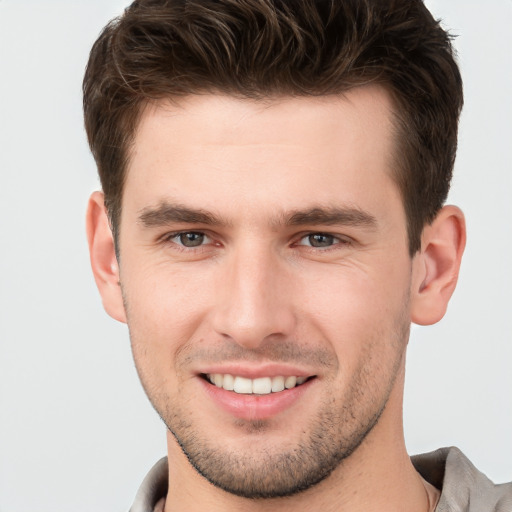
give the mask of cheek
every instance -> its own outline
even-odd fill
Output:
[[[135,271],[126,266],[126,274],[130,278],[121,281],[134,357],[140,373],[145,368],[149,368],[152,374],[146,377],[150,378],[167,379],[178,370],[175,366],[177,352],[192,339],[196,338],[209,304],[208,287],[204,280],[197,277],[191,272],[169,272],[155,266],[149,270],[140,267]]]
[[[322,337],[330,343],[338,354],[341,364],[353,364],[360,356],[365,347],[372,343],[375,349],[384,353],[389,349],[397,347],[394,342],[403,338],[403,329],[409,324],[408,301],[410,278],[406,261],[402,264],[406,266],[395,265],[383,266],[379,269],[345,268],[331,268],[323,276],[318,273],[306,276],[306,272],[296,284],[296,290],[303,298],[298,316],[307,320],[315,331],[321,333]],[[310,291],[304,295],[304,290]]]
[[[185,328],[189,328],[195,317],[207,306],[209,288],[207,278],[204,273],[196,272],[193,268],[175,269],[170,265],[161,265],[155,264],[144,268],[132,269],[128,268],[126,274],[130,278],[122,281],[125,300],[129,309],[128,313],[133,320],[139,322],[156,334],[164,336],[172,332],[179,332]]]

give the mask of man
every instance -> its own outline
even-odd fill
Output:
[[[135,1],[120,18],[107,26],[93,47],[84,82],[84,111],[89,142],[98,165],[103,191],[91,195],[87,221],[92,267],[107,313],[128,325],[136,366],[148,397],[168,428],[168,456],[153,468],[137,495],[132,511],[223,510],[466,511],[512,511],[512,486],[494,487],[456,448],[410,458],[405,449],[401,415],[406,351],[411,322],[427,325],[441,320],[455,286],[465,242],[464,216],[458,208],[445,205],[454,160],[463,89],[448,37],[420,1],[327,0],[292,2],[274,0]]]

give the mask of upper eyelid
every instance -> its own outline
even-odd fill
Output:
[[[307,237],[314,235],[321,235],[333,237],[333,238],[342,242],[349,242],[353,240],[349,235],[333,233],[328,231],[309,231],[307,232],[302,232],[295,236],[295,240],[301,240]]]
[[[208,231],[209,230],[199,229],[180,229],[178,230],[172,231],[168,231],[162,234],[159,238],[172,238],[182,234],[192,233],[203,234],[206,236],[212,237],[211,236]]]

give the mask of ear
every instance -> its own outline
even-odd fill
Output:
[[[431,224],[423,229],[421,250],[413,257],[413,287],[411,297],[411,320],[415,323],[421,325],[431,325],[441,320],[446,312],[448,303],[456,286],[462,256],[466,241],[466,232],[464,215],[460,209],[454,206],[444,206]]]
[[[94,192],[89,199],[86,220],[87,235],[92,269],[97,286],[100,293],[105,311],[112,317],[121,322],[126,322],[126,318],[119,279],[119,268],[116,256],[113,238],[104,201],[104,195],[100,192]]]

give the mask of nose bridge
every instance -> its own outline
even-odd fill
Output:
[[[215,313],[215,328],[220,334],[230,337],[235,342],[248,348],[257,348],[271,335],[287,335],[293,326],[293,312],[291,303],[287,298],[288,279],[278,254],[267,244],[259,243],[255,240],[249,240],[233,249],[224,263],[223,281],[220,285],[219,295]]]

